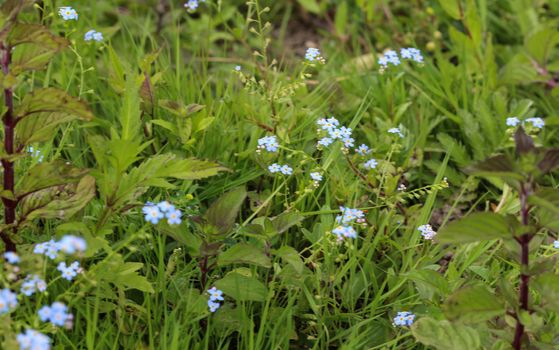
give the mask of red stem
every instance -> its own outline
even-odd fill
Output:
[[[13,92],[11,88],[6,88],[4,91],[4,99],[7,110],[3,117],[4,131],[4,146],[6,154],[10,155],[14,154],[14,136],[15,123],[13,99]],[[11,195],[14,195],[14,162],[3,158],[1,161],[4,171],[3,182],[3,187],[4,191],[8,191]],[[14,224],[16,220],[16,211],[17,201],[3,197],[2,201],[4,205],[4,216],[5,224],[10,225]],[[2,44],[0,47],[2,53],[1,64],[4,76],[9,75],[9,66],[11,62],[11,47]],[[16,246],[6,231],[2,231],[0,235],[4,243],[6,251],[16,251]]]
[[[529,266],[529,244],[533,236],[528,233],[519,237],[518,241],[521,246],[521,269],[519,293],[519,301],[521,310],[529,311],[529,281],[530,277],[527,273]],[[529,206],[527,202],[529,189],[525,184],[521,184],[520,191],[521,217],[522,223],[524,225],[528,225],[529,219]],[[514,350],[521,350],[522,346],[522,340],[525,328],[517,315],[517,321],[513,345]]]

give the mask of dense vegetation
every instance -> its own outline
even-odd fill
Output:
[[[454,349],[556,349],[559,343],[559,278],[556,260],[559,249],[559,195],[556,169],[559,165],[559,1],[549,0],[350,0],[220,1],[127,0],[67,1],[2,0],[0,11],[0,47],[1,81],[3,210],[0,233],[3,242],[0,281],[0,349]]]

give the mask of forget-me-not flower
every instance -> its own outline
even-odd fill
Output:
[[[3,288],[5,289],[0,290],[0,315],[7,313],[11,310],[17,307],[18,303],[17,299],[17,295],[9,289],[7,288]]]
[[[506,119],[506,125],[509,126],[513,127],[517,126],[520,122],[520,120],[516,117],[510,117]]]
[[[19,350],[51,350],[51,339],[47,336],[35,330],[31,329],[27,329],[24,333],[19,333],[16,338],[19,345]]]
[[[36,291],[43,292],[45,291],[47,287],[46,282],[36,275],[28,275],[24,280],[21,286],[21,291],[24,295],[29,296],[33,295]]]
[[[376,168],[378,164],[377,160],[375,159],[371,159],[369,160],[363,164],[363,167],[368,170],[371,170]]]
[[[432,240],[436,234],[436,231],[434,231],[430,224],[425,224],[418,227],[419,232],[420,231],[422,236],[427,240]]]
[[[538,117],[533,117],[535,118],[530,118],[526,119],[526,122],[528,122],[532,123],[533,127],[540,129],[541,129],[544,127],[545,123],[543,119]]]
[[[103,40],[103,34],[95,30],[89,30],[89,31],[85,33],[84,38],[85,41],[95,41],[99,42]]]
[[[66,21],[71,20],[78,20],[78,14],[76,10],[71,7],[67,6],[63,6],[65,7],[60,7],[58,12],[61,17]]]
[[[7,251],[9,252],[5,252],[3,256],[4,256],[5,260],[10,264],[17,264],[20,262],[20,258],[15,252]]]
[[[415,317],[415,315],[409,312],[405,311],[403,312],[398,312],[396,316],[394,317],[393,321],[393,325],[396,326],[406,326],[408,327],[412,325],[414,321]]]

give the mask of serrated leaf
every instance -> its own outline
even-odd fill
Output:
[[[538,163],[538,167],[543,173],[547,173],[553,170],[559,166],[559,148],[551,148],[553,149],[548,149],[544,151],[543,159]]]
[[[56,41],[55,41],[50,45],[44,47],[35,43],[26,43],[18,45],[13,52],[12,63],[10,66],[10,73],[15,76],[16,76],[26,71],[31,71],[44,69],[54,55],[70,44],[66,39],[58,37],[54,37]],[[56,48],[51,48],[56,44],[57,44]]]
[[[225,171],[229,171],[229,169],[221,165],[214,162],[192,158],[186,159],[176,159],[168,164],[161,171],[156,173],[159,176],[166,176],[184,180],[196,180],[216,175],[220,172]]]
[[[243,203],[247,195],[246,189],[243,186],[226,193],[213,203],[205,213],[205,217],[208,223],[219,229],[218,230],[219,234],[223,234],[229,231],[232,227]]]
[[[444,243],[466,243],[497,239],[512,239],[513,235],[505,218],[499,214],[491,213],[476,213],[452,222],[441,229],[436,236],[437,241]]]
[[[475,175],[490,176],[494,176],[502,178],[509,178],[517,180],[523,180],[523,175],[516,173],[514,162],[506,155],[495,155],[497,156],[490,157],[466,169],[467,173]]]
[[[238,243],[218,255],[217,261],[219,266],[224,266],[232,264],[248,264],[270,268],[271,266],[271,261],[270,257],[266,255],[262,249],[253,245],[244,243]]]
[[[551,188],[543,188],[539,189],[528,197],[528,203],[539,206],[553,212],[557,215],[559,215],[559,190]]]
[[[65,39],[51,33],[47,27],[38,24],[22,23],[18,23],[13,26],[10,32],[7,39],[9,45],[13,47],[24,44],[34,44],[46,50],[58,51],[69,45],[69,42]]]
[[[525,133],[524,129],[520,126],[516,131],[514,135],[515,145],[516,143],[516,151],[517,155],[519,155],[531,152],[535,150],[535,145],[533,139]]]
[[[22,208],[20,220],[32,220],[36,218],[59,218],[61,219],[70,217],[82,209],[95,196],[95,180],[92,176],[86,175],[76,184],[72,184],[41,190],[33,193],[25,197],[20,203]]]
[[[462,322],[467,322],[472,323],[484,321],[497,316],[505,314],[505,307],[501,300],[484,286],[479,285],[465,287],[458,290],[451,294],[447,299],[443,307],[445,314],[450,320],[458,320]]]
[[[449,291],[448,283],[440,273],[436,271],[427,269],[420,270],[414,270],[407,274],[407,277],[415,283],[419,291],[422,292],[422,295],[427,298],[431,298],[435,292],[442,296],[446,295]]]
[[[265,285],[253,276],[247,276],[236,271],[232,271],[223,278],[215,282],[214,286],[223,291],[224,295],[229,296],[238,301],[254,301],[261,302],[265,301],[268,294],[268,290]]]
[[[557,44],[559,44],[559,31],[556,30],[555,26],[551,27],[544,27],[534,32],[529,36],[525,37],[525,47],[528,52],[540,65],[545,66],[548,58]]]
[[[94,271],[95,277],[100,280],[111,283],[116,286],[125,290],[132,289],[136,289],[145,292],[150,293],[154,292],[152,285],[144,276],[140,276],[137,271],[145,265],[139,262],[125,262],[120,254],[114,254],[111,258],[91,267],[90,270]]]
[[[538,291],[542,299],[543,299],[542,306],[547,309],[551,310],[555,312],[559,312],[559,275],[549,272],[539,276],[535,278],[533,283],[534,289]]]
[[[86,174],[89,170],[76,168],[62,161],[58,160],[52,162],[39,164],[29,169],[23,178],[22,182],[16,190],[16,196],[20,199],[31,193],[51,187],[63,185],[76,182]]]
[[[141,113],[140,106],[140,92],[135,80],[133,71],[127,74],[126,80],[122,106],[119,115],[119,120],[122,128],[121,135],[121,140],[130,140],[134,139],[138,136],[142,123],[140,117]]]
[[[425,345],[431,346],[438,350],[476,350],[481,348],[480,338],[478,332],[473,328],[463,325],[456,325],[444,320],[437,320],[427,317],[422,317],[412,325],[411,329],[414,336],[418,341]]]

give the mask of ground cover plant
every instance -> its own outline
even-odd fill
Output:
[[[2,218],[0,224],[0,349],[465,349],[556,349],[559,343],[559,237],[558,143],[559,105],[559,2],[550,0],[381,0],[199,1],[145,0],[58,1],[0,0]]]

